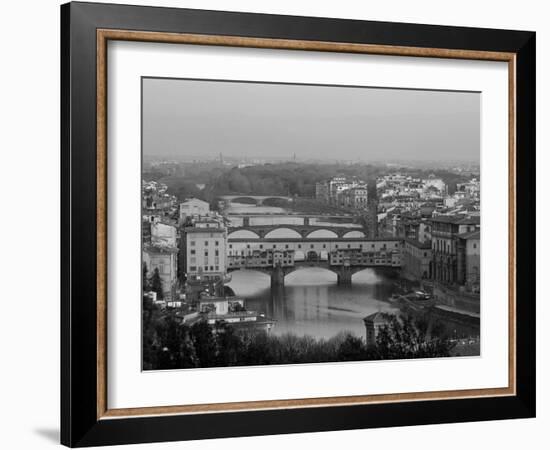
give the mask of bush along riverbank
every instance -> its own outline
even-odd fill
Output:
[[[298,336],[293,334],[275,335],[264,331],[238,330],[223,322],[212,325],[200,320],[191,325],[182,323],[175,311],[161,310],[148,299],[144,297],[143,312],[143,334],[142,338],[144,370],[159,370],[191,368],[287,364],[399,359],[446,357],[451,356],[455,345],[450,339],[435,336],[424,321],[409,317],[401,318],[388,314],[386,325],[379,329],[375,345],[367,346],[365,340],[348,332],[342,332],[329,339],[317,339],[310,336]]]

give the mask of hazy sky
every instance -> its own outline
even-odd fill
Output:
[[[295,152],[298,159],[359,160],[364,162],[390,160],[463,160],[478,161],[480,148],[480,93],[407,90],[352,87],[316,86],[210,81],[155,79],[145,78],[143,82],[143,151],[145,156],[216,157],[220,152],[226,157],[246,157],[250,158],[291,157]]]

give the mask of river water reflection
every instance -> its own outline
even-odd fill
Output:
[[[288,332],[298,335],[308,335],[320,338],[329,338],[343,331],[348,331],[358,336],[365,336],[365,329],[362,319],[369,314],[379,311],[394,313],[398,312],[386,301],[394,291],[394,284],[389,276],[371,269],[354,274],[352,286],[340,286],[336,284],[336,274],[321,268],[311,268],[299,269],[286,277],[284,288],[271,289],[269,276],[259,272],[242,270],[232,273],[232,281],[228,285],[232,288],[236,295],[244,298],[247,309],[261,312],[277,321],[272,332],[278,335]]]

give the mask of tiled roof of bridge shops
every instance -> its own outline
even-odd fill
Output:
[[[455,215],[453,216],[439,216],[432,218],[432,222],[445,223],[455,224],[460,225],[470,225],[468,224],[476,225],[480,225],[480,216],[473,216]]]

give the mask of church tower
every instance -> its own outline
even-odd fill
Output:
[[[370,239],[374,239],[378,237],[378,201],[376,185],[376,179],[369,181],[367,185],[367,214],[366,218],[367,232],[367,237]]]

